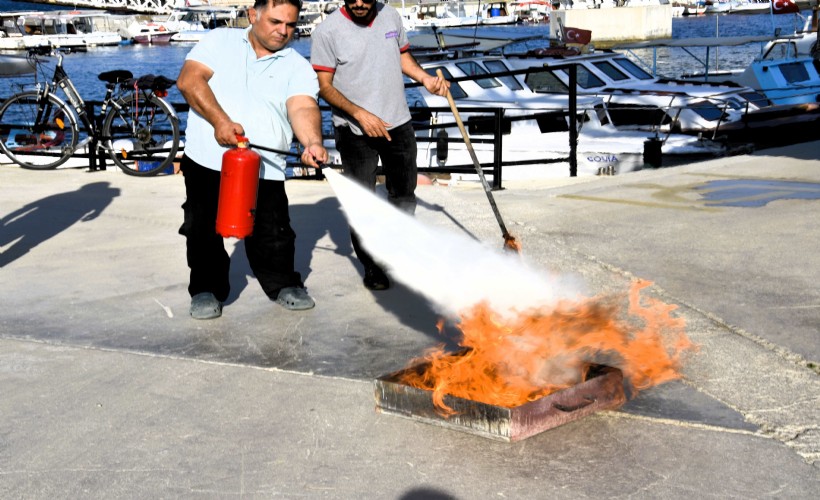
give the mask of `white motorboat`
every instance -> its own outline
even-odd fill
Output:
[[[734,0],[706,0],[705,13],[716,13],[714,14],[723,13],[728,13],[732,8],[734,4]]]
[[[140,43],[146,43],[149,39],[146,34],[150,35],[151,44],[163,39],[161,31],[171,32],[170,41],[195,43],[199,41],[212,29],[226,27],[247,27],[249,23],[247,16],[247,7],[223,7],[206,5],[176,8],[164,19],[157,18],[131,26],[129,31],[124,38]]]
[[[763,91],[761,87],[710,77],[709,81],[697,81],[691,78],[658,78],[648,73],[635,61],[620,53],[609,51],[600,51],[582,54],[579,49],[557,47],[549,49],[538,49],[519,54],[487,55],[468,57],[452,57],[441,64],[455,75],[462,74],[502,73],[512,71],[527,72],[518,76],[527,90],[540,94],[568,94],[570,86],[569,67],[576,69],[578,94],[600,97],[604,101],[601,109],[607,121],[619,128],[662,133],[682,133],[716,139],[725,138],[738,143],[749,142],[745,135],[751,123],[759,130],[768,127],[780,126],[785,117],[801,122],[818,120],[818,115],[811,106],[795,106],[802,103],[773,99]],[[470,99],[483,99],[482,93],[475,92]],[[454,44],[455,38],[451,37],[444,40]],[[744,38],[735,42],[749,42]]]
[[[502,158],[503,163],[535,162],[534,166],[512,168],[503,172],[506,179],[524,176],[568,176],[565,166],[547,166],[537,160],[561,158],[570,154],[569,134],[571,120],[568,114],[569,98],[565,85],[556,78],[548,79],[560,87],[548,92],[535,92],[530,84],[529,76],[548,73],[535,68],[530,75],[513,72],[515,66],[503,56],[478,56],[426,62],[421,65],[432,75],[439,69],[451,83],[451,92],[470,133],[479,160],[482,164],[493,162],[496,147],[491,142],[496,133],[494,111],[501,108]],[[601,96],[580,94],[577,98],[577,153],[578,175],[626,172],[644,168],[647,143],[656,143],[667,162],[684,162],[723,154],[727,151],[724,145],[701,137],[677,133],[628,129],[613,125],[607,116],[607,103]],[[423,103],[430,108],[429,121],[432,125],[450,124],[445,130],[450,138],[460,137],[446,98],[422,92]],[[437,129],[430,130],[430,142],[419,146],[419,165],[434,167],[443,161],[438,151],[441,143],[436,141]],[[449,146],[446,163],[451,164],[470,164],[469,151],[455,142]]]
[[[728,12],[732,14],[755,14],[769,11],[771,2],[770,0],[734,0],[732,7]]]
[[[14,48],[26,48],[45,44],[49,44],[56,47],[89,47],[118,45],[123,41],[115,26],[111,25],[110,13],[102,11],[90,11],[55,11],[20,14],[16,19],[15,23],[22,34],[22,47]]]
[[[48,45],[48,40],[45,35],[33,35],[27,32],[24,26],[25,17],[41,14],[36,11],[15,11],[13,12],[0,12],[0,50],[23,50],[30,46]]]
[[[530,24],[545,24],[549,23],[549,14],[553,10],[551,2],[540,0],[517,0],[510,3],[511,12],[523,23]]]
[[[708,73],[708,78],[712,81],[724,83],[732,83],[749,87],[754,89],[765,95],[773,104],[784,106],[792,105],[801,109],[810,110],[816,112],[820,104],[820,62],[810,56],[787,56],[783,57],[756,58],[745,69]],[[684,75],[687,80],[700,80],[704,78],[703,74]]]
[[[315,28],[320,23],[329,15],[336,10],[344,5],[343,0],[307,0],[303,3],[303,7],[300,13],[297,28],[297,34],[300,36],[310,36]]]
[[[172,38],[177,32],[168,29],[161,25],[156,25],[148,24],[142,26],[139,32],[132,37],[132,43],[145,44],[166,44],[171,42]]]
[[[615,48],[625,50],[666,47],[682,49],[702,65],[703,71],[683,74],[676,78],[685,90],[684,82],[711,85],[717,87],[737,86],[736,92],[743,94],[750,102],[724,117],[718,123],[720,134],[744,134],[752,126],[758,133],[767,129],[771,135],[774,127],[780,127],[785,123],[799,124],[817,121],[819,112],[816,97],[816,71],[809,55],[802,58],[779,58],[775,63],[775,51],[768,51],[767,55],[756,59],[746,68],[734,70],[712,70],[712,60],[718,48],[755,43],[771,43],[771,36],[751,36],[747,37],[719,37],[678,40],[661,40],[622,45]],[[695,48],[705,49],[705,58],[691,52]],[[760,73],[762,80],[756,81],[750,75],[756,72]],[[772,71],[765,79],[761,74]],[[760,95],[766,97],[762,101]]]
[[[772,40],[762,49],[763,59],[781,58],[792,56],[810,56],[816,59],[820,60],[820,43],[818,43],[818,19],[812,14],[805,19],[803,28],[790,35],[780,36]]]
[[[0,77],[12,77],[34,73],[35,67],[32,61],[31,61],[25,56],[12,55],[4,54],[0,54]]]
[[[429,28],[441,28],[474,27],[480,25],[491,25],[514,24],[519,22],[517,13],[509,6],[507,1],[495,1],[484,4],[474,4],[461,1],[439,1],[420,3],[398,9],[403,19],[405,29],[409,30]]]

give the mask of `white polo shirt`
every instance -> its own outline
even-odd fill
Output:
[[[299,95],[307,95],[317,100],[318,92],[318,80],[309,62],[291,48],[287,47],[269,56],[258,59],[248,39],[249,29],[220,28],[212,30],[187,55],[186,60],[193,60],[208,66],[214,73],[208,83],[221,106],[232,120],[241,124],[251,142],[259,145],[281,150],[289,150],[293,139],[293,131],[288,118],[286,103],[288,98]],[[222,155],[229,149],[219,145],[214,138],[214,129],[203,117],[191,109],[188,115],[184,153],[197,163],[214,170],[221,170]],[[272,180],[285,180],[285,157],[274,153],[256,150],[262,157],[260,178]]]

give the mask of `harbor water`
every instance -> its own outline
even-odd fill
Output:
[[[104,94],[104,86],[97,78],[99,72],[118,69],[128,69],[138,76],[150,73],[175,78],[193,44],[175,43],[160,45],[124,44],[119,46],[90,48],[85,52],[72,53],[65,57],[64,66],[86,100],[101,100]],[[785,34],[793,32],[803,24],[792,15],[771,16],[767,14],[738,15],[726,14],[673,18],[673,38],[756,35],[772,35],[777,27]],[[476,31],[478,35],[505,35],[517,37],[540,35],[545,39],[522,42],[519,47],[510,47],[511,52],[546,46],[549,24],[487,27],[481,27]],[[703,69],[696,60],[679,49],[660,48],[657,53],[658,75],[673,77],[685,72],[699,71]],[[744,46],[720,48],[716,59],[713,51],[710,59],[722,69],[743,67],[760,52],[761,44],[752,44]],[[41,10],[57,10],[65,8],[51,5],[0,0],[0,11]],[[32,82],[30,77],[0,80],[0,97],[5,97],[18,90],[21,82]],[[306,37],[292,41],[292,47],[306,57],[310,56],[310,38]],[[651,62],[652,52],[648,48],[633,53],[647,63]],[[176,104],[183,101],[177,89],[173,88],[168,99]],[[411,105],[416,101],[411,92],[409,99]],[[699,52],[697,48],[691,50],[696,56]]]

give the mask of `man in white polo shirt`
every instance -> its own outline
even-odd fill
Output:
[[[394,8],[371,0],[345,0],[345,5],[328,16],[311,34],[311,62],[318,75],[321,97],[331,105],[336,143],[346,173],[370,190],[375,188],[378,163],[381,158],[389,202],[413,214],[416,205],[415,192],[417,180],[417,146],[405,95],[403,74],[421,83],[427,91],[445,96],[449,85],[445,80],[426,74],[409,52],[409,42],[399,14]],[[362,247],[355,232],[351,231],[352,241],[357,256],[364,266],[364,285],[371,290],[389,289],[390,283],[383,270]]]
[[[187,238],[187,257],[190,273],[191,316],[200,320],[219,317],[230,290],[229,277],[230,259],[215,228],[222,156],[227,149],[237,144],[237,135],[248,137],[251,141],[274,149],[289,150],[293,136],[304,146],[301,162],[314,167],[327,161],[327,153],[322,145],[321,116],[317,101],[318,85],[316,76],[307,60],[287,46],[294,35],[302,0],[258,0],[249,11],[250,28],[245,29],[214,29],[190,51],[176,83],[191,108],[187,122],[185,153],[180,165],[186,182],[185,220],[179,232]],[[244,245],[250,266],[265,293],[274,301],[291,311],[314,308],[314,301],[306,292],[299,273],[294,270],[295,234],[290,224],[287,196],[285,192],[285,157],[260,150],[262,161],[253,234],[245,238]]]

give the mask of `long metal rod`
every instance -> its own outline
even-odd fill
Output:
[[[507,229],[500,212],[496,204],[489,185],[486,179],[480,163],[477,157],[461,118],[451,93],[448,88],[446,97],[453,113],[457,124],[481,182],[491,207],[502,232],[502,235],[505,241],[504,245],[505,249],[520,251],[520,246]],[[441,69],[437,69],[438,78],[445,79]]]

